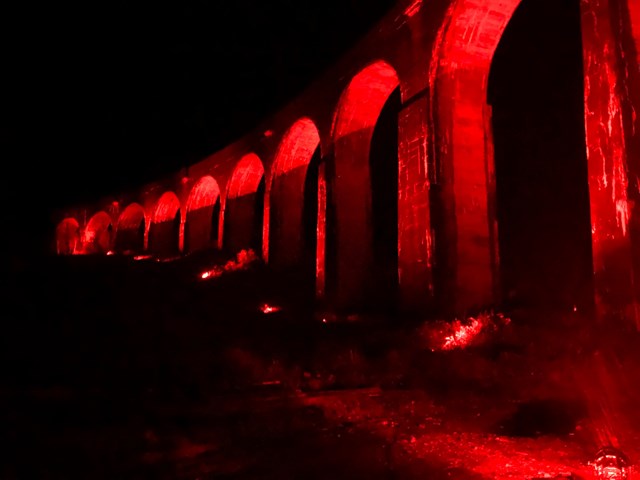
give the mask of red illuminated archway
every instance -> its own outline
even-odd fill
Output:
[[[224,208],[224,247],[233,253],[242,249],[251,248],[261,254],[264,192],[264,168],[260,159],[254,152],[243,156],[234,170],[228,185]]]
[[[318,130],[310,118],[302,118],[294,123],[286,133],[278,148],[267,186],[264,222],[263,249],[264,258],[276,266],[291,266],[299,263],[302,259],[304,248],[303,218],[305,198],[305,183],[310,161],[318,149],[320,140]]]
[[[203,176],[192,188],[187,201],[186,210],[186,218],[184,235],[185,251],[192,251],[207,248],[213,244],[217,246],[220,205],[220,190],[217,182],[212,176]]]
[[[101,211],[92,216],[87,225],[84,232],[83,244],[83,248],[86,253],[105,253],[111,250],[112,246],[113,230],[112,219],[108,213]]]
[[[330,222],[334,225],[332,256],[336,258],[331,277],[337,307],[348,307],[363,304],[371,286],[370,274],[374,264],[371,196],[370,145],[374,129],[379,116],[389,96],[400,84],[395,70],[385,62],[378,61],[365,68],[355,76],[341,96],[335,114],[332,129],[333,153],[333,167],[330,178],[332,192],[331,199],[334,215]]]
[[[121,214],[118,220],[115,242],[115,249],[120,252],[125,252],[138,253],[143,251],[145,247],[145,236],[146,232],[145,213],[143,207],[139,204],[134,202],[128,205]]]
[[[68,255],[76,253],[76,249],[80,246],[80,233],[79,224],[75,218],[68,217],[62,220],[58,225],[56,229],[56,250],[58,255]]]
[[[499,269],[501,303],[508,307],[515,304],[520,306],[571,311],[575,305],[580,312],[587,312],[593,307],[591,235],[583,96],[583,58],[580,5],[578,0],[559,2],[555,0],[521,0],[507,26],[492,57],[487,89],[493,145],[491,160],[495,166],[496,200],[496,218],[498,223]]]
[[[521,0],[490,0],[481,3],[474,0],[460,0],[452,5],[439,35],[430,72],[434,156],[441,195],[439,202],[447,207],[444,211],[438,244],[442,249],[440,255],[447,274],[443,277],[442,300],[460,313],[474,307],[485,306],[495,301],[498,288],[498,264],[493,145],[490,108],[486,104],[488,75],[494,53],[506,26]],[[585,94],[585,124],[588,161],[593,258],[597,293],[599,297],[616,296],[631,299],[633,287],[628,220],[629,216],[627,197],[628,184],[624,133],[619,90],[619,66],[615,48],[602,48],[602,45],[617,45],[619,40],[614,30],[620,28],[612,23],[613,3],[581,1],[581,7]]]
[[[179,254],[180,248],[182,231],[181,227],[180,202],[175,193],[168,191],[161,196],[156,205],[152,218],[149,234],[149,250],[153,253],[158,255],[169,256]]]
[[[482,2],[463,0],[455,3],[448,13],[434,55],[431,69],[432,115],[434,124],[436,173],[442,196],[441,203],[447,207],[443,213],[439,244],[447,275],[442,280],[443,302],[461,313],[470,308],[490,305],[494,300],[497,287],[497,241],[495,211],[494,163],[490,124],[490,113],[487,103],[487,83],[492,59],[503,32],[521,0],[489,0]]]

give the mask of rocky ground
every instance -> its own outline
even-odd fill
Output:
[[[274,282],[260,267],[239,268],[213,279],[201,279],[205,262],[224,265],[227,259],[201,259],[168,263],[120,258],[83,258],[64,263],[58,258],[16,268],[10,290],[3,347],[2,432],[5,458],[0,467],[0,478],[7,479],[406,479],[483,479],[594,478],[590,462],[601,445],[612,444],[623,449],[632,464],[640,459],[640,416],[637,412],[640,372],[638,333],[626,327],[612,328],[610,323],[594,323],[577,312],[513,311],[480,315],[456,323],[451,320],[359,317],[339,318],[309,310],[303,297]]]

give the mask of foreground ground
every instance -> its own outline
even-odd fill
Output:
[[[202,281],[203,264],[220,259],[160,263],[119,258],[50,259],[38,265],[20,265],[11,284],[3,347],[2,436],[5,458],[0,467],[0,478],[13,479],[355,479],[486,479],[593,478],[590,463],[599,447],[609,443],[621,447],[632,461],[640,459],[640,414],[636,413],[639,397],[640,357],[637,332],[592,322],[575,312],[506,311],[504,317],[486,316],[482,328],[470,329],[435,320],[361,317],[341,319],[312,312],[303,300],[259,268]]]

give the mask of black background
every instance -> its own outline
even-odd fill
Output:
[[[3,43],[3,93],[0,108],[7,213],[16,247],[29,247],[55,208],[96,200],[112,192],[134,187],[197,161],[241,136],[300,92],[357,41],[394,5],[394,0],[256,1],[179,0],[158,2],[122,1],[4,5],[2,19],[6,39]]]

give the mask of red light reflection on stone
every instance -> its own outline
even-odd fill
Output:
[[[493,174],[494,168],[493,147],[490,131],[491,110],[487,103],[487,87],[491,61],[502,35],[520,0],[462,0],[453,4],[447,15],[447,21],[439,33],[430,72],[434,126],[436,177],[442,188],[443,202],[451,207],[444,224],[442,242],[448,246],[446,269],[453,271],[451,284],[446,286],[445,294],[456,312],[492,303],[494,299],[497,265],[497,240],[495,230],[494,206],[489,204],[495,193]]]
[[[176,194],[171,191],[165,191],[157,202],[152,219],[152,224],[162,224],[168,222],[176,221],[176,216],[180,214],[180,202]],[[182,251],[184,243],[184,219],[181,214],[178,236],[178,249]],[[163,231],[163,235],[167,235],[168,231]],[[161,241],[166,243],[166,238]]]
[[[279,147],[273,169],[274,173],[274,179],[291,171],[297,168],[302,167],[306,168],[311,158],[319,143],[319,134],[313,121],[308,118],[303,118],[294,123],[286,134]]]
[[[334,171],[328,180],[333,188],[331,202],[335,205],[337,273],[335,277],[338,284],[335,289],[337,294],[336,303],[338,307],[349,307],[364,301],[365,289],[373,260],[373,244],[371,196],[370,153],[371,141],[376,122],[387,99],[399,84],[398,77],[393,67],[383,61],[376,61],[357,73],[342,94],[334,116],[332,127],[332,135],[334,154]]]
[[[474,317],[469,317],[463,320],[457,319],[451,322],[433,322],[426,324],[422,332],[429,347],[433,351],[449,351],[457,349],[464,349],[481,341],[480,336],[491,332],[495,332],[504,327],[510,323],[510,319],[502,314],[483,313]]]
[[[218,198],[220,193],[220,190],[218,184],[214,178],[210,176],[203,176],[193,187],[189,195],[187,202],[187,212],[214,205]]]
[[[415,0],[405,9],[404,13],[406,16],[410,18],[417,14],[420,10],[422,6],[423,0]]]
[[[207,280],[219,277],[226,273],[249,269],[258,259],[257,256],[253,250],[249,249],[250,250],[242,250],[237,254],[235,259],[229,260],[226,264],[217,266],[203,272],[198,276],[202,280]]]
[[[628,163],[621,90],[624,80],[619,71],[619,64],[617,44],[620,40],[619,26],[614,26],[612,20],[612,2],[589,2],[581,1],[583,58],[585,80],[584,101],[592,234],[592,245],[597,305],[601,313],[631,306],[636,300],[634,290],[634,278],[629,230],[628,179],[627,175]],[[625,314],[632,318],[637,312],[631,307]]]
[[[118,250],[142,249],[146,247],[148,238],[148,228],[150,224],[146,220],[146,215],[143,207],[139,204],[134,202],[128,205],[122,212],[118,218],[116,232],[116,236],[115,243]],[[142,231],[138,231],[141,227]]]
[[[235,168],[229,184],[227,198],[232,199],[255,193],[264,174],[264,169],[260,158],[253,152],[242,157]]]
[[[161,223],[174,220],[177,213],[180,208],[180,202],[176,194],[170,191],[167,191],[162,194],[156,205],[152,219],[153,223]]]
[[[326,262],[325,258],[326,244],[326,199],[327,195],[326,190],[326,179],[325,164],[320,164],[318,172],[318,186],[317,199],[318,211],[316,229],[317,240],[316,247],[316,294],[317,298],[323,298],[325,293],[325,268]]]
[[[75,254],[80,242],[79,223],[75,218],[68,217],[62,220],[58,225],[56,229],[56,247],[58,255],[64,255]]]
[[[84,232],[83,245],[84,250],[89,253],[94,253],[105,252],[111,248],[111,232],[109,229],[112,223],[111,217],[106,212],[102,211],[92,216],[87,225]]]
[[[276,306],[270,305],[266,303],[265,303],[260,306],[260,311],[265,314],[267,314],[277,312],[281,310],[281,308]]]
[[[140,224],[145,218],[145,213],[143,207],[139,204],[134,202],[128,205],[125,209],[120,216],[118,220],[118,230],[136,229],[139,228]]]
[[[308,118],[302,118],[295,122],[286,133],[278,148],[270,176],[266,186],[266,199],[264,207],[263,238],[263,258],[267,261],[270,257],[270,249],[275,248],[277,256],[274,261],[281,264],[289,264],[299,261],[302,254],[302,240],[304,195],[305,179],[309,163],[317,148],[320,140],[318,131],[313,121]],[[278,226],[273,232],[269,231],[272,223]],[[276,245],[270,245],[271,236]]]

